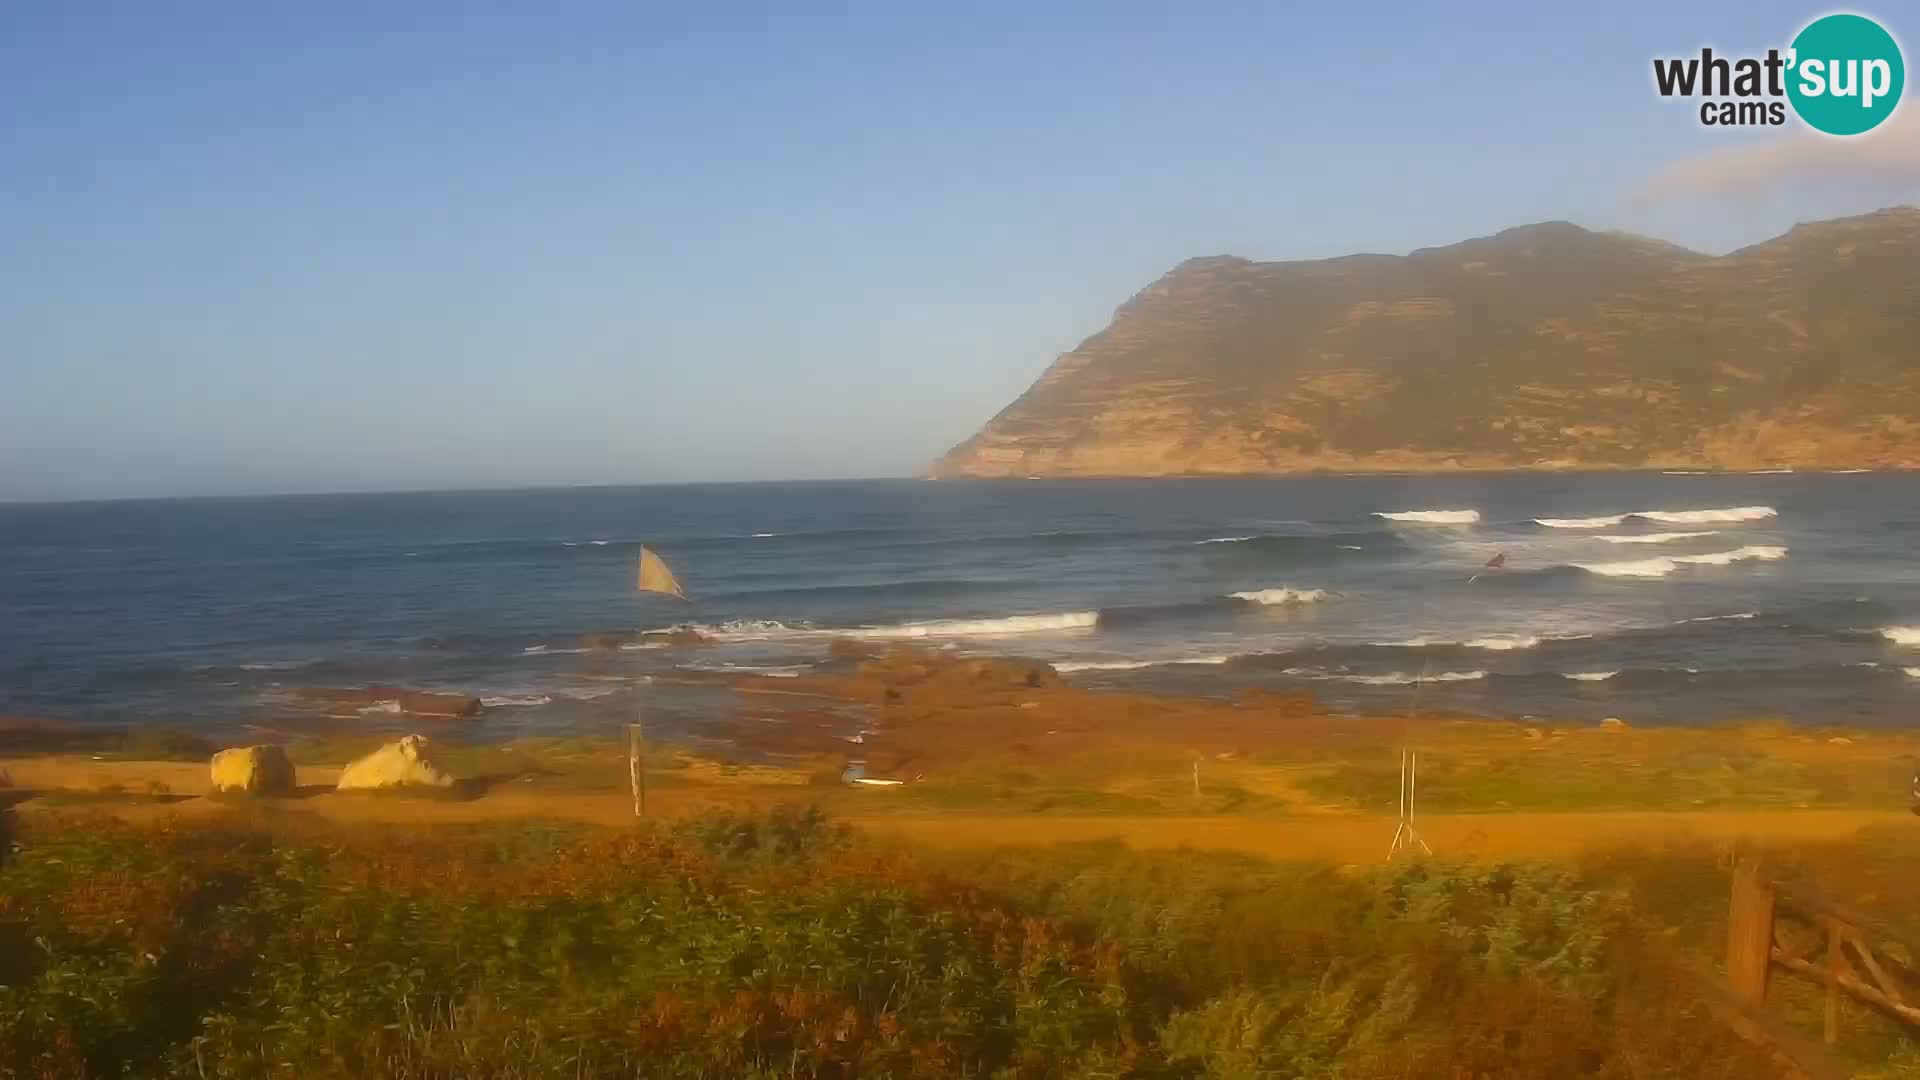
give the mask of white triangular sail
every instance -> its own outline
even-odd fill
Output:
[[[688,599],[682,586],[665,562],[649,548],[642,547],[640,553],[637,584],[639,591],[660,593],[673,596],[684,601]]]

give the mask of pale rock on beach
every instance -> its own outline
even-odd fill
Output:
[[[451,787],[455,782],[454,778],[430,760],[428,738],[412,733],[348,764],[342,772],[336,786],[336,790],[375,790],[408,787]]]
[[[258,795],[288,795],[294,791],[296,770],[279,745],[263,744],[222,750],[211,758],[211,785],[214,792]]]

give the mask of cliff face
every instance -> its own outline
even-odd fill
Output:
[[[1548,222],[1402,257],[1369,255],[1282,264],[1213,256],[1185,262],[1121,306],[1110,325],[1055,362],[1030,389],[934,466],[938,476],[1153,475],[1490,468],[1669,467],[1920,467],[1920,210],[1904,208],[1797,227],[1784,236],[1719,258],[1649,240]]]

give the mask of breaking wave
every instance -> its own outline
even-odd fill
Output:
[[[688,624],[646,632],[650,634],[691,633],[719,642],[740,642],[835,637],[852,637],[883,640],[958,637],[992,637],[1034,633],[1080,630],[1094,627],[1100,618],[1097,610],[1058,613],[1015,615],[996,618],[931,620],[890,625],[822,628],[804,624],[791,625],[771,620],[737,620],[716,625]]]
[[[1209,656],[1148,660],[1065,661],[1052,664],[1055,671],[1063,674],[1085,671],[1129,671],[1161,666],[1192,665],[1213,666],[1226,664],[1237,658],[1232,655],[1215,655]]]
[[[1786,558],[1789,549],[1783,546],[1767,545],[1751,545],[1728,551],[1684,556],[1672,556],[1673,560],[1680,563],[1724,566],[1740,561],[1752,560],[1771,561]]]
[[[1749,522],[1777,517],[1777,510],[1769,506],[1746,506],[1727,508],[1675,510],[1655,510],[1637,511],[1629,516],[1671,524],[1722,523]]]
[[[1578,518],[1538,518],[1532,519],[1535,523],[1549,528],[1570,529],[1594,529],[1612,527],[1620,524],[1627,518],[1626,514]]]
[[[1473,524],[1481,521],[1481,513],[1477,510],[1427,510],[1423,509],[1394,512],[1374,512],[1373,516],[1392,521],[1412,523],[1452,525]]]
[[[1329,599],[1333,594],[1323,589],[1296,589],[1288,587],[1278,587],[1256,590],[1242,591],[1229,594],[1234,599],[1261,606],[1290,605],[1300,605],[1316,603]]]
[[[1495,635],[1471,640],[1462,643],[1467,647],[1498,651],[1506,651],[1528,649],[1538,645],[1542,639],[1538,636]]]
[[[548,695],[528,695],[522,696],[502,695],[481,698],[481,705],[491,708],[508,707],[533,707],[551,704],[552,698]]]
[[[1586,682],[1596,682],[1605,681],[1613,678],[1619,674],[1619,670],[1608,670],[1604,671],[1563,673],[1563,677],[1570,680]]]
[[[1633,535],[1612,535],[1598,537],[1601,541],[1618,544],[1655,544],[1670,543],[1710,536],[1719,535],[1718,530],[1675,532],[1664,532]]]
[[[1100,618],[1097,610],[1046,614],[1018,615],[987,619],[950,619],[908,623],[891,626],[857,628],[846,632],[860,637],[895,638],[1003,636],[1029,633],[1084,629],[1094,627]]]
[[[1579,569],[1601,576],[1650,578],[1667,576],[1685,565],[1706,565],[1725,566],[1736,562],[1751,560],[1771,561],[1786,558],[1789,549],[1782,546],[1753,545],[1726,551],[1698,555],[1678,556],[1663,556],[1646,559],[1598,563],[1575,563]]]
[[[1880,636],[1896,644],[1904,646],[1920,646],[1920,626],[1887,626],[1877,630]]]
[[[1486,678],[1489,673],[1483,670],[1429,673],[1425,674],[1400,672],[1371,675],[1356,675],[1344,674],[1324,676],[1333,679],[1370,685],[1406,685],[1418,682],[1433,682],[1437,683],[1475,681]]]
[[[670,635],[690,632],[709,639],[726,642],[758,641],[809,636],[821,632],[807,626],[791,626],[774,620],[734,620],[715,625],[701,624],[681,624],[670,627],[644,631],[649,635]]]
[[[1237,543],[1257,539],[1252,535],[1218,537],[1194,541],[1195,546],[1200,545],[1226,543]]]
[[[729,663],[717,664],[694,664],[681,665],[684,670],[734,675],[753,675],[776,678],[797,678],[809,669],[807,665],[766,665],[760,666]]]

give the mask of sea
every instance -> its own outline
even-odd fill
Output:
[[[799,675],[841,637],[1040,658],[1083,685],[1227,697],[1249,688],[1310,691],[1330,708],[1394,716],[1414,708],[1536,721],[1682,725],[1759,720],[1805,725],[1907,725],[1920,716],[1920,474],[1768,472],[1443,475],[1204,479],[845,481],[0,505],[0,715],[207,731],[280,730],[300,719],[288,691],[303,686],[401,686],[475,694],[486,708],[462,730],[483,738],[611,732],[640,714],[664,737],[695,737],[741,719],[740,694],[684,685],[688,672]],[[640,545],[660,552],[687,586],[689,602],[634,591]],[[371,705],[368,724],[405,723]]]

